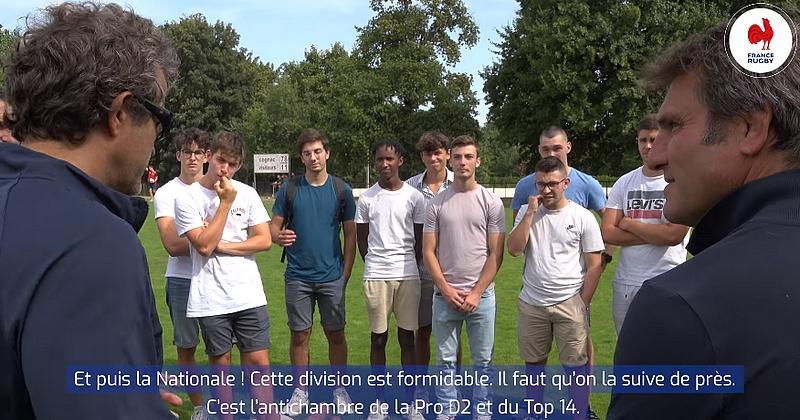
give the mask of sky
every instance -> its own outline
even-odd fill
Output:
[[[312,45],[325,50],[338,41],[351,51],[356,38],[356,26],[364,26],[373,15],[368,0],[202,0],[187,1],[149,0],[129,0],[121,4],[131,7],[135,12],[152,20],[159,25],[168,21],[176,21],[183,17],[200,12],[212,23],[218,20],[231,24],[240,36],[240,46],[249,50],[263,62],[271,63],[277,66],[285,62],[302,60],[306,49]],[[483,81],[479,74],[482,69],[498,59],[493,44],[501,40],[497,32],[512,23],[520,6],[516,0],[463,0],[480,30],[479,44],[469,50],[462,50],[462,60],[453,70],[472,75],[473,81],[472,87],[480,101],[478,109],[478,121],[484,125],[488,108],[484,102]],[[45,0],[5,0],[0,3],[0,25],[11,30],[24,25],[24,17],[40,8],[57,2]]]

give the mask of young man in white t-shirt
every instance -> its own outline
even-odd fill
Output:
[[[523,205],[515,220],[515,226],[509,236],[508,251],[514,257],[525,254],[523,285],[518,302],[518,341],[520,353],[529,374],[537,375],[544,369],[554,336],[557,343],[561,364],[566,368],[585,373],[589,361],[587,343],[590,332],[587,312],[602,272],[600,252],[605,250],[599,226],[590,211],[567,199],[565,193],[570,183],[564,163],[556,157],[543,158],[536,166],[536,187],[539,194],[530,196],[527,205]],[[588,388],[571,387],[576,409],[585,417],[588,409]],[[541,402],[544,394],[544,387],[528,387],[528,398]]]
[[[630,304],[644,282],[673,268],[686,260],[686,248],[689,227],[668,222],[663,215],[663,209],[666,202],[664,190],[667,184],[662,171],[649,162],[649,154],[658,133],[658,123],[654,115],[648,115],[640,121],[637,136],[638,150],[644,165],[619,178],[612,188],[607,201],[602,221],[602,232],[605,242],[621,246],[616,272],[612,285],[613,291],[613,318],[618,335]]]
[[[494,342],[496,306],[494,287],[495,276],[502,263],[505,232],[505,218],[502,200],[493,193],[479,185],[475,178],[476,168],[480,165],[479,146],[472,137],[463,135],[454,139],[451,145],[450,163],[454,173],[454,185],[436,196],[429,205],[423,230],[423,255],[425,266],[435,284],[432,328],[437,348],[437,364],[445,376],[455,373],[458,339],[462,326],[466,324],[472,363],[477,373],[490,375]],[[443,420],[452,420],[464,406],[457,398],[457,387],[445,384],[436,388],[437,401],[443,405],[444,412],[437,417]],[[490,419],[492,414],[487,403],[490,399],[490,386],[475,386],[473,390],[472,417],[479,420]]]
[[[255,253],[268,250],[272,244],[268,226],[269,216],[257,192],[251,187],[230,179],[241,166],[244,154],[244,143],[238,135],[228,132],[221,132],[215,136],[208,154],[209,164],[207,173],[178,197],[175,204],[177,233],[191,242],[192,280],[186,316],[199,318],[201,328],[210,364],[223,368],[231,364],[231,350],[234,337],[240,350],[242,366],[261,367],[269,365],[269,319],[266,306],[267,302],[255,258]],[[252,387],[251,391],[258,402],[272,402],[272,387]],[[221,403],[232,401],[232,389],[217,388]],[[274,418],[278,415],[272,412],[269,418]]]
[[[169,256],[166,271],[166,297],[173,328],[173,343],[176,347],[178,363],[181,367],[191,367],[195,365],[195,355],[196,347],[199,343],[199,326],[196,318],[187,318],[186,313],[192,274],[192,261],[190,257],[190,244],[188,239],[179,237],[175,225],[175,199],[191,185],[203,176],[203,165],[206,161],[206,154],[209,148],[210,140],[208,133],[197,128],[188,128],[175,136],[176,158],[180,163],[180,174],[157,190],[154,197],[155,217],[161,241]],[[191,389],[188,394],[194,408],[191,420],[205,420],[207,416],[203,406],[203,394],[197,390]]]
[[[357,228],[357,241],[364,264],[364,293],[371,332],[370,362],[374,369],[386,365],[385,347],[388,339],[389,316],[394,313],[396,320],[401,362],[406,371],[415,366],[414,333],[418,327],[418,314],[420,299],[420,278],[417,264],[421,255],[421,236],[426,207],[424,198],[418,190],[402,181],[399,175],[399,168],[404,162],[405,153],[402,145],[394,141],[381,141],[372,146],[375,169],[379,175],[379,181],[359,197],[355,220]],[[382,410],[372,410],[368,420],[388,420],[388,413]],[[407,415],[408,419],[418,420],[425,418],[415,409]],[[406,390],[408,400],[412,403],[414,390],[412,386]],[[378,399],[384,401],[383,389],[378,387]],[[373,408],[382,407],[378,403]]]

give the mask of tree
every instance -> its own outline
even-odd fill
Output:
[[[7,59],[13,50],[16,40],[16,36],[11,31],[4,29],[2,25],[0,25],[0,84],[5,85],[5,68],[7,61]],[[1,92],[4,89],[0,89]]]
[[[283,64],[276,73],[274,79],[257,87],[253,103],[246,113],[240,125],[242,132],[252,140],[252,150],[267,153],[289,153],[292,158],[292,168],[302,168],[294,148],[295,139],[304,128],[316,128],[325,133],[331,142],[333,151],[329,165],[331,171],[351,181],[359,179],[363,172],[363,162],[374,134],[380,129],[369,110],[378,100],[370,88],[374,84],[372,75],[356,62],[340,43],[336,43],[328,50],[319,50],[313,46],[306,52],[304,61]]]
[[[202,14],[195,14],[164,25],[163,30],[175,47],[181,60],[180,77],[167,99],[167,107],[175,113],[172,135],[188,127],[197,127],[213,133],[232,129],[244,115],[251,103],[257,81],[269,79],[272,68],[262,64],[247,50],[239,47],[239,36],[230,24],[218,21],[211,26]],[[178,174],[178,164],[172,157],[175,151],[171,141],[156,145],[156,159],[164,159],[159,165],[161,174]],[[244,179],[248,175],[245,169],[236,178]]]
[[[639,71],[648,60],[675,42],[706,28],[730,16],[732,5],[728,2],[690,2],[667,0],[632,2],[613,0],[588,1],[582,0],[520,0],[521,8],[514,23],[502,32],[502,41],[498,44],[500,61],[484,69],[485,90],[490,107],[489,119],[496,124],[502,138],[510,144],[520,145],[529,170],[535,162],[538,134],[549,125],[560,125],[568,130],[573,147],[569,163],[595,174],[621,174],[639,165],[640,161],[633,141],[638,120],[645,114],[657,111],[660,98],[646,93],[638,82]]]
[[[330,171],[359,185],[373,166],[369,146],[376,141],[390,138],[402,141],[410,149],[423,131],[437,129],[452,134],[477,133],[479,127],[474,117],[477,101],[471,89],[469,76],[447,71],[446,66],[458,63],[460,48],[473,46],[477,41],[477,28],[460,0],[387,1],[373,0],[371,4],[376,14],[359,33],[354,51],[350,53],[338,42],[325,51],[310,46],[302,61],[282,64],[274,81],[259,88],[253,105],[248,111],[241,128],[259,139],[254,146],[259,149],[296,154],[293,149],[294,141],[302,128],[313,127],[325,132],[333,146],[329,167]],[[402,175],[409,175],[422,165],[412,152]],[[300,163],[295,157],[292,163],[296,169]]]
[[[402,142],[411,150],[423,131],[436,129],[452,135],[467,134],[477,135],[478,125],[475,119],[477,100],[470,86],[470,75],[448,71],[446,66],[453,66],[459,61],[461,48],[472,48],[478,41],[478,28],[461,0],[371,0],[371,7],[376,14],[365,26],[359,28],[354,54],[371,75],[372,91],[377,101],[369,110],[378,129],[370,139],[393,138]],[[422,167],[418,159],[410,159],[404,170],[410,172]]]
[[[351,181],[360,180],[364,173],[364,163],[368,163],[369,144],[377,138],[373,137],[382,130],[381,120],[374,117],[380,114],[380,99],[375,91],[376,79],[374,73],[365,68],[357,58],[347,52],[340,44],[336,43],[328,50],[320,51],[313,47],[307,51],[303,62],[288,66],[286,70],[303,102],[308,108],[308,126],[322,130],[328,137],[333,147],[329,168],[335,173]]]
[[[481,163],[480,170],[477,175],[479,182],[492,185],[498,187],[503,186],[507,188],[514,187],[519,179],[517,175],[524,171],[524,165],[520,163],[520,146],[508,144],[501,139],[499,132],[495,126],[491,123],[487,123],[481,129],[480,138],[481,136],[480,147]]]

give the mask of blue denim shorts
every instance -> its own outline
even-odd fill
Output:
[[[188,349],[195,348],[199,343],[199,325],[196,318],[187,318],[186,316],[191,280],[182,278],[172,277],[167,277],[166,294],[166,302],[169,309],[171,319],[173,326],[173,343],[177,348]]]

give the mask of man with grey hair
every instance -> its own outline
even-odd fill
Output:
[[[7,120],[23,146],[0,145],[0,272],[0,379],[0,418],[27,419],[119,419],[126,418],[173,419],[157,393],[139,392],[93,393],[99,383],[95,375],[77,374],[89,366],[156,366],[162,364],[162,338],[145,253],[136,235],[149,213],[146,201],[129,196],[138,193],[156,138],[168,129],[172,114],[163,107],[165,96],[178,72],[178,56],[163,34],[152,22],[114,4],[67,3],[48,7],[39,16],[27,18],[28,26],[7,62],[6,94],[13,111]]]
[[[795,324],[800,317],[800,284],[796,268],[797,250],[800,246],[800,124],[800,62],[796,56],[781,72],[770,77],[751,77],[736,69],[726,53],[726,22],[681,43],[657,59],[645,70],[645,80],[654,89],[666,89],[666,96],[658,112],[659,132],[649,158],[654,167],[664,171],[666,204],[663,212],[668,221],[695,227],[687,248],[695,257],[677,267],[645,282],[631,305],[619,337],[614,363],[621,365],[734,365],[743,367],[743,378],[733,378],[745,393],[687,394],[613,394],[608,419],[762,419],[795,418],[796,402],[787,396],[796,388],[799,369],[800,332]]]

